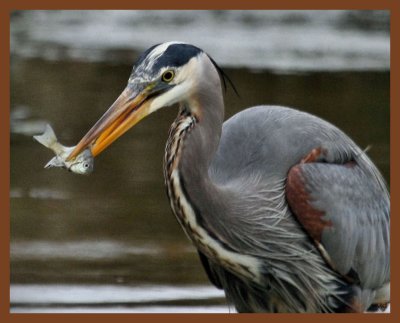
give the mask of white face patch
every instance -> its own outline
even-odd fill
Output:
[[[199,60],[203,56],[199,56],[193,58],[184,66],[176,70],[176,76],[172,83],[176,85],[168,91],[156,97],[152,102],[150,106],[150,111],[151,113],[163,107],[172,105],[178,102],[184,101],[191,96],[196,87],[198,83],[201,71]],[[167,70],[168,66],[164,69]]]
[[[169,83],[172,87],[165,92],[160,93],[149,102],[149,113],[152,113],[161,108],[169,106],[179,102],[187,102],[194,92],[198,91],[200,83],[209,80],[212,75],[211,70],[216,74],[217,82],[219,82],[219,77],[207,54],[195,47],[184,43],[175,41],[159,45],[150,50],[139,62],[131,77],[130,82],[140,83],[155,82],[154,84],[158,84],[158,82],[163,82],[161,78],[162,73],[168,70],[173,70],[175,77]],[[196,100],[191,101],[192,112],[196,114]]]

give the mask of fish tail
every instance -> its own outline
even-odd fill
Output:
[[[51,148],[57,141],[57,138],[52,128],[49,124],[47,124],[44,132],[42,135],[39,135],[33,136],[33,138],[43,145],[47,147],[47,148]]]

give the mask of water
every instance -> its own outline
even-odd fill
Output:
[[[11,93],[11,191],[11,312],[233,312],[224,299],[221,292],[212,287],[202,269],[195,250],[185,236],[171,213],[164,189],[162,170],[162,157],[169,127],[178,111],[173,107],[156,113],[130,131],[96,159],[94,173],[88,177],[76,175],[58,169],[44,170],[43,166],[53,155],[30,137],[41,132],[48,121],[63,144],[74,145],[114,100],[126,84],[134,58],[141,49],[161,40],[173,28],[181,30],[174,37],[197,43],[214,54],[241,93],[239,98],[229,89],[226,95],[227,117],[249,106],[264,103],[292,106],[319,115],[340,127],[362,147],[371,147],[368,153],[389,182],[389,73],[387,20],[384,12],[369,13],[332,11],[325,14],[305,12],[246,13],[204,12],[200,15],[178,12],[85,12],[15,12],[12,18]],[[269,38],[273,30],[282,30],[282,38],[297,28],[308,31],[307,43],[282,41],[280,52],[274,52],[266,42],[257,42],[257,51],[266,51],[266,59],[253,60],[254,51],[247,55],[249,41],[245,33],[266,31],[264,37]],[[351,50],[338,40],[338,50],[332,52],[327,48],[314,56],[302,55],[314,51],[325,32],[333,39],[345,38],[349,41],[358,39]],[[227,35],[219,43],[208,29],[218,22],[221,26],[221,32],[228,29],[244,42]],[[363,36],[371,35],[371,44],[367,46]]]
[[[77,285],[72,284],[40,285],[30,284],[18,285],[11,286],[11,301],[14,305],[13,312],[60,312],[90,312],[94,313],[103,312],[142,313],[150,310],[154,313],[170,313],[174,312],[183,313],[230,313],[230,307],[223,304],[223,292],[209,286],[195,286],[187,285],[183,286],[155,285],[126,286],[112,285],[89,285],[85,284]]]
[[[117,11],[69,11],[46,11],[24,12],[19,11],[14,14],[11,29],[11,52],[24,57],[44,57],[50,60],[70,59],[74,60],[120,62],[132,63],[132,52],[140,52],[157,43],[173,40],[187,41],[205,49],[216,61],[225,66],[236,67],[266,68],[284,70],[298,70],[389,69],[390,38],[389,11],[343,11],[339,10],[311,11],[280,10],[234,11]]]

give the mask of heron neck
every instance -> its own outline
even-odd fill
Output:
[[[212,90],[208,87],[205,91],[207,95],[198,94],[190,100],[190,106],[182,105],[183,111],[188,110],[190,114],[194,117],[196,121],[191,129],[184,134],[182,150],[178,168],[189,190],[188,194],[194,195],[193,200],[207,193],[215,194],[216,188],[209,176],[209,168],[218,147],[220,140],[224,115],[224,107],[222,91],[220,85]],[[210,200],[208,196],[203,196],[203,199],[198,203],[203,203]],[[199,92],[203,91],[200,88]]]
[[[208,171],[211,161],[218,146],[222,127],[223,113],[222,93],[217,99],[218,105],[208,106],[202,106],[202,115],[196,115],[188,107],[182,106],[178,116],[171,128],[166,150],[164,165],[165,179],[171,206],[179,222],[187,235],[201,252],[207,257],[241,277],[255,281],[262,281],[257,260],[250,256],[240,254],[222,238],[227,236],[225,230],[229,230],[226,225],[226,216],[229,212],[229,205],[224,205],[224,201],[232,201],[230,192],[222,189],[211,180]]]
[[[194,210],[198,221],[202,221],[203,227],[208,222],[212,226],[209,219],[217,215],[211,210],[222,210],[224,206],[219,204],[226,199],[220,197],[224,194],[220,189],[211,179],[208,172],[212,159],[218,147],[222,128],[224,107],[222,94],[214,90],[207,94],[207,100],[202,101],[192,98],[190,106],[182,104],[180,108],[180,113],[171,128],[166,150],[164,169],[167,189],[173,210],[184,229],[189,234],[185,225],[187,215],[181,205],[177,205],[177,201],[181,201],[183,196]],[[208,102],[213,102],[212,107]],[[214,94],[214,98],[209,97]]]

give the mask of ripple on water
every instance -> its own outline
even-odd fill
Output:
[[[13,284],[10,289],[11,312],[60,312],[130,312],[160,312],[171,313],[218,312],[227,313],[231,310],[228,305],[220,305],[225,301],[223,292],[211,286],[200,286],[194,285],[180,286],[158,285],[127,286],[111,285],[35,285]]]

